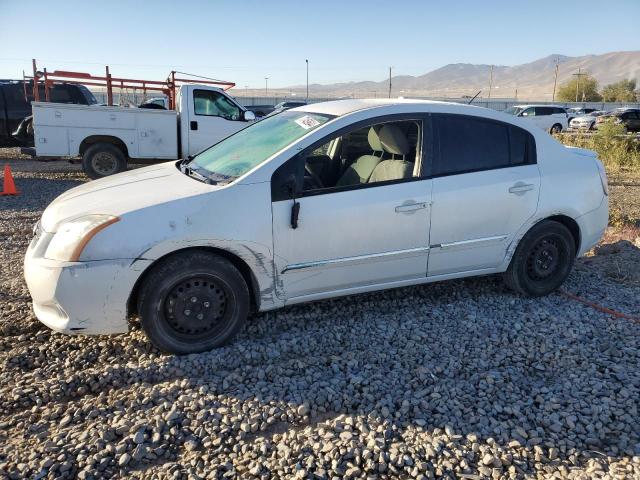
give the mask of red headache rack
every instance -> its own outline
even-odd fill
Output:
[[[28,98],[28,84],[31,84],[33,99],[41,102],[38,85],[44,85],[44,101],[50,102],[50,89],[53,84],[61,82],[106,88],[107,94],[107,102],[108,106],[113,106],[113,88],[128,89],[141,89],[145,95],[147,91],[161,92],[169,98],[169,109],[176,110],[176,99],[177,89],[181,84],[194,83],[220,86],[224,91],[236,86],[234,82],[224,81],[172,70],[165,81],[132,79],[113,77],[110,72],[109,66],[105,66],[105,76],[95,76],[88,73],[57,70],[49,73],[45,67],[42,71],[37,70],[36,60],[32,59],[33,76],[28,76],[23,73],[25,98]],[[177,77],[176,74],[189,76],[194,78],[187,78]]]

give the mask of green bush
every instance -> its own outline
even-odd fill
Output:
[[[592,150],[596,152],[608,171],[613,172],[617,172],[622,170],[640,174],[640,143],[635,136],[626,134],[624,125],[607,122],[599,125],[596,133],[592,134],[585,133],[573,134],[561,134],[556,137],[564,144]]]

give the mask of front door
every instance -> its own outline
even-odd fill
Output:
[[[428,274],[433,276],[494,269],[503,262],[507,248],[516,233],[536,212],[540,185],[539,171],[536,164],[534,137],[524,130],[504,123],[470,117],[453,115],[436,115],[434,121],[435,150],[432,174],[434,178],[429,267]]]
[[[275,172],[272,181],[273,240],[276,266],[287,300],[337,291],[345,293],[367,286],[387,284],[426,277],[428,254],[430,205],[432,181],[421,176],[422,158],[422,120],[411,120],[365,126],[322,142],[292,159]],[[281,192],[292,172],[296,172],[299,192],[295,200]],[[368,133],[372,128],[380,133],[381,139],[368,141]],[[298,215],[294,209],[295,201],[299,204]]]
[[[193,89],[193,100],[189,106],[190,120],[188,126],[188,139],[189,145],[188,154],[193,155],[203,150],[245,127],[247,123],[243,118],[241,109],[220,92],[213,90],[207,90]]]

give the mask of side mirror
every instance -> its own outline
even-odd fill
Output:
[[[289,198],[294,199],[296,198],[298,192],[298,188],[296,179],[295,175],[291,174],[282,185],[282,190]]]
[[[255,116],[254,112],[250,111],[246,110],[248,111],[244,111],[242,117],[244,121],[254,121],[256,118],[256,114]]]
[[[528,116],[528,113],[527,112],[523,112],[518,115],[519,116]]]

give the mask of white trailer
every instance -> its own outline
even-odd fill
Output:
[[[33,102],[34,143],[36,156],[49,158],[62,157],[82,157],[83,170],[91,178],[100,178],[126,170],[128,161],[139,163],[173,160],[196,154],[241,129],[256,118],[253,112],[247,110],[220,88],[197,84],[181,85],[177,100],[177,111],[156,109],[77,105],[43,102]]]

